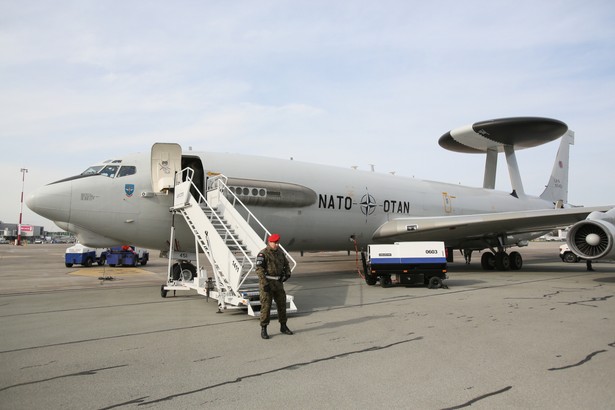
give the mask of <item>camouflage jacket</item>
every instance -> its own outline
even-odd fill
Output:
[[[264,281],[266,277],[269,279],[277,279],[285,277],[287,278],[291,276],[289,263],[283,251],[279,249],[275,250],[275,251],[268,247],[260,251],[256,260],[256,272],[260,280]]]

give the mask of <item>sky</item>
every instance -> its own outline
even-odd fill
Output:
[[[372,163],[376,172],[476,186],[483,183],[484,156],[449,152],[438,146],[438,138],[452,129],[488,119],[522,116],[550,117],[563,121],[577,134],[570,156],[569,202],[576,205],[615,205],[615,163],[612,150],[615,125],[615,3],[611,1],[393,1],[326,1],[120,0],[0,0],[0,172],[3,189],[0,222],[18,223],[22,185],[26,196],[40,186],[85,170],[87,166],[125,153],[148,152],[154,142],[174,142],[192,150],[252,154],[369,170]],[[548,179],[558,147],[558,141],[516,152],[526,193],[540,195]],[[57,229],[54,224],[31,211],[23,204],[23,223]],[[505,158],[500,156],[496,189],[510,190]],[[28,169],[23,184],[21,168]]]

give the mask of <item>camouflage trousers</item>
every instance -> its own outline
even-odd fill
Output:
[[[280,324],[284,324],[287,322],[286,307],[286,295],[282,281],[265,279],[265,283],[269,284],[270,291],[265,293],[262,283],[260,287],[260,300],[261,304],[260,317],[260,326],[268,326],[270,322],[270,314],[272,303],[272,301],[275,301],[277,308],[277,313]]]

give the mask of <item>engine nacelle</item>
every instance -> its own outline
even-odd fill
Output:
[[[605,212],[591,212],[585,220],[577,223],[570,228],[566,241],[571,251],[580,257],[588,260],[603,259],[611,259],[615,258],[615,248],[614,244],[615,232],[615,208]]]

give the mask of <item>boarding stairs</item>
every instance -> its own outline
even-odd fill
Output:
[[[220,312],[229,309],[246,309],[250,316],[258,316],[260,309],[259,283],[255,270],[256,254],[266,246],[266,240],[270,233],[227,185],[225,176],[219,175],[208,178],[206,192],[204,196],[193,182],[194,172],[191,168],[186,168],[176,175],[174,191],[174,203],[171,211],[183,217],[194,236],[196,254],[174,251],[175,225],[171,230],[167,284],[160,288],[163,298],[169,290],[195,290],[200,294],[217,300]],[[287,295],[287,313],[292,313],[297,311],[293,296]],[[282,248],[293,270],[297,262]],[[202,253],[207,258],[208,267],[200,259]],[[277,314],[277,307],[273,304],[271,314]],[[191,262],[196,262],[196,268]]]

